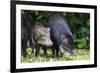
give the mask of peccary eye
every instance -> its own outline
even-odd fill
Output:
[[[71,48],[71,46],[72,45],[68,44],[68,48]]]
[[[45,35],[41,34],[41,37],[45,37]]]

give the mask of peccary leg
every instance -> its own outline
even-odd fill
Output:
[[[47,55],[47,48],[45,47],[43,47],[43,50],[46,57]]]
[[[56,55],[56,57],[59,57],[59,47],[57,45],[55,49]]]
[[[52,55],[54,59],[55,53],[55,46],[54,45],[50,48],[52,48]]]
[[[27,45],[26,47],[27,40],[22,40],[21,51],[21,55],[24,57],[26,57],[26,51]]]
[[[36,51],[35,56],[38,57],[39,55],[40,48],[37,44],[36,47]]]
[[[30,45],[32,49],[32,55],[34,52],[35,44],[34,46],[31,39],[30,41]]]

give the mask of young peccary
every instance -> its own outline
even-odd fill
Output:
[[[41,23],[36,23],[36,24],[33,29],[32,32],[32,41],[35,46],[36,51],[35,55],[38,56],[39,55],[40,47],[42,47],[42,49],[43,49],[46,56],[47,56],[47,52],[46,52],[48,47],[52,46],[53,44],[50,38],[50,28],[47,28],[41,25]]]

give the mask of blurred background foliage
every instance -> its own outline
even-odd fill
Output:
[[[44,26],[49,26],[47,25],[48,17],[54,13],[58,13],[62,15],[63,17],[64,15],[64,17],[69,24],[69,26],[73,34],[74,42],[76,50],[77,49],[89,49],[90,47],[90,14],[88,13],[82,13],[68,12],[53,12],[49,11],[51,12],[47,11],[38,11],[26,10],[22,10],[22,13],[26,14],[24,15],[29,15],[33,17],[33,20],[37,22],[41,22],[43,25]]]

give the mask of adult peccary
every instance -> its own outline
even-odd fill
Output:
[[[59,52],[59,50],[62,55],[64,51],[65,52],[71,54],[73,53],[72,49],[74,48],[73,37],[72,33],[69,27],[69,24],[68,23],[62,15],[58,14],[54,14],[50,16],[48,20],[48,25],[50,28],[50,37],[53,43],[53,48],[54,46],[53,51],[53,55],[59,56],[60,55]]]
[[[32,34],[31,36],[32,30],[33,26],[34,28],[35,22],[36,21],[33,21],[32,17],[28,15],[22,14],[21,15],[21,52],[22,56],[24,56],[25,57],[27,53],[26,50],[26,48],[28,47],[27,44],[28,40],[30,44],[29,45],[30,47],[34,47],[33,46],[31,38]]]

